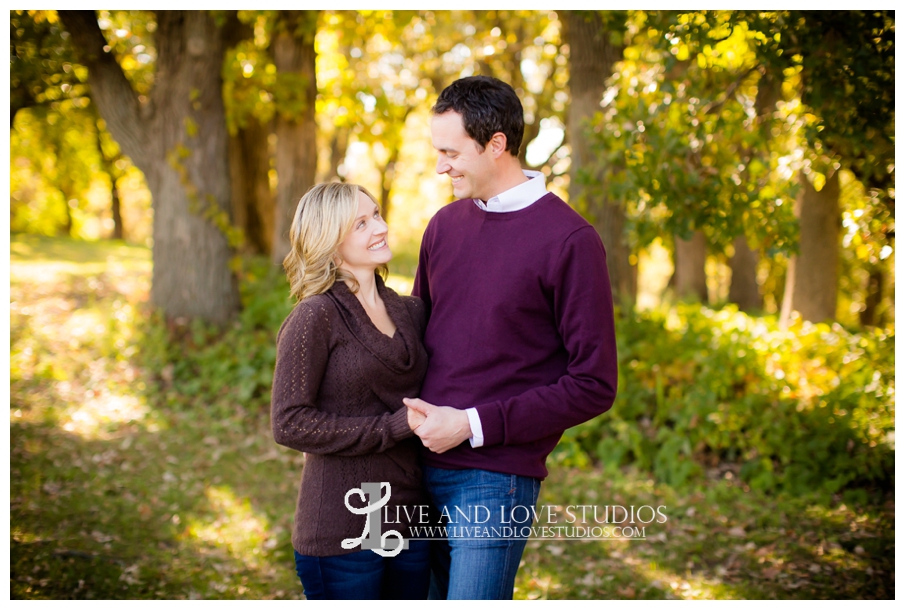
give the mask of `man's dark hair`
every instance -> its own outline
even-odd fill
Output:
[[[440,115],[452,110],[462,116],[464,127],[468,135],[477,142],[482,151],[495,133],[502,132],[507,138],[507,149],[513,156],[518,157],[524,131],[524,117],[521,103],[512,87],[508,84],[496,78],[485,76],[472,76],[457,80],[443,90],[432,110],[433,115]]]

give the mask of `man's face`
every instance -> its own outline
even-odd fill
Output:
[[[498,193],[492,192],[495,175],[495,166],[493,157],[489,146],[482,151],[476,141],[469,136],[465,130],[461,115],[453,110],[433,117],[431,123],[432,146],[438,151],[437,173],[448,175],[452,181],[454,195],[457,199],[476,198],[485,201]]]

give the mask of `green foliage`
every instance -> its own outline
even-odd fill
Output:
[[[245,406],[257,405],[263,408],[268,405],[276,352],[276,332],[293,307],[284,273],[262,258],[244,259],[240,287],[243,309],[237,320],[224,332],[197,320],[184,323],[177,321],[168,326],[159,313],[146,320],[143,326],[144,340],[142,354],[143,365],[156,372],[166,382],[165,401],[169,406],[230,409],[235,403]]]
[[[845,167],[850,168],[867,187],[878,189],[880,197],[890,206],[894,201],[894,126],[895,57],[894,50],[894,11],[811,11],[741,12],[742,17],[751,23],[751,27],[761,32],[756,49],[759,58],[773,70],[801,71],[801,101],[816,117],[805,132],[808,143],[815,151],[823,150],[839,158]]]
[[[700,479],[707,469],[739,466],[737,474],[755,489],[798,491],[808,489],[831,493],[857,487],[889,489],[893,483],[894,385],[894,334],[873,329],[853,335],[839,326],[798,322],[781,332],[771,318],[752,318],[730,307],[717,311],[696,305],[679,305],[672,309],[632,314],[621,319],[617,334],[620,363],[619,392],[613,410],[567,434],[558,454],[576,454],[577,448],[606,467],[616,468],[630,464],[654,473],[658,479],[676,485]]]
[[[77,99],[85,95],[86,87],[82,84],[86,77],[85,69],[76,63],[68,39],[68,35],[63,29],[54,11],[18,11],[10,11],[10,100],[12,117],[20,109],[34,106],[51,104],[56,101]]]
[[[628,213],[630,234],[635,245],[644,247],[655,238],[675,234],[686,238],[695,230],[704,230],[710,244],[722,251],[741,233],[770,255],[791,250],[797,236],[791,203],[795,195],[790,148],[798,128],[792,108],[775,111],[768,83],[751,47],[756,36],[743,22],[734,26],[731,13],[635,14],[631,26],[633,44],[626,48],[621,68],[614,76],[603,101],[605,109],[592,124],[597,153],[609,176],[605,187],[614,201],[623,201]]]

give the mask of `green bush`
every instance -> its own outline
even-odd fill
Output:
[[[788,330],[780,330],[772,317],[750,317],[731,306],[716,311],[699,305],[682,304],[665,309],[620,317],[617,333],[620,367],[618,396],[611,411],[567,433],[556,456],[574,455],[578,448],[593,460],[612,468],[632,464],[671,484],[682,484],[704,474],[707,468],[736,464],[739,476],[751,487],[766,490],[816,490],[835,493],[844,488],[891,488],[894,475],[894,335],[874,328],[853,335],[838,325],[812,324],[798,320]]]
[[[149,397],[165,400],[172,405],[233,411],[237,405],[268,410],[276,352],[276,333],[294,305],[283,271],[261,257],[244,261],[240,287],[243,309],[235,322],[227,329],[219,329],[194,321],[184,326],[168,324],[158,312],[146,318],[141,339],[143,364],[156,372],[160,384],[150,392]]]

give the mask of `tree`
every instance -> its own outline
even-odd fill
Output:
[[[706,269],[707,243],[704,233],[698,230],[693,232],[689,239],[684,239],[676,234],[674,238],[674,274],[671,282],[674,287],[677,297],[681,299],[691,299],[703,303],[708,303],[708,295]]]
[[[705,263],[708,248],[718,256],[735,244],[737,253],[748,243],[771,256],[793,248],[795,224],[791,204],[795,190],[786,167],[795,138],[794,123],[787,118],[795,111],[774,108],[777,98],[766,93],[775,88],[751,48],[756,33],[734,20],[731,12],[699,12],[691,13],[633,13],[629,20],[630,44],[605,96],[606,108],[592,126],[597,155],[608,167],[604,183],[611,197],[624,202],[631,236],[637,247],[643,247],[659,236],[675,244],[676,275],[673,283],[681,297],[690,293],[706,299]],[[755,257],[748,257],[746,273],[735,273],[735,282],[748,278],[748,292],[757,295]]]
[[[780,11],[775,13],[745,13],[753,28],[763,32],[757,51],[763,62],[775,71],[792,72],[797,75],[802,104],[811,118],[805,123],[804,135],[809,147],[808,169],[815,169],[813,177],[803,174],[800,179],[803,188],[795,209],[801,214],[802,233],[796,273],[788,273],[782,319],[786,324],[791,311],[798,310],[805,319],[816,321],[836,318],[835,305],[838,288],[836,265],[839,259],[839,205],[838,168],[848,169],[888,207],[889,213],[894,219],[894,73],[894,13],[890,11]],[[822,272],[824,281],[818,284],[811,282],[810,270]],[[815,214],[819,224],[805,227]],[[799,282],[808,282],[808,288],[801,289],[795,285]],[[818,255],[818,260],[805,260]]]
[[[571,99],[567,123],[567,131],[571,142],[570,203],[585,214],[600,235],[606,249],[609,272],[615,300],[633,306],[637,290],[636,271],[631,259],[632,253],[625,234],[626,219],[623,206],[599,186],[605,183],[606,168],[593,156],[589,120],[599,114],[607,79],[614,73],[616,64],[622,57],[623,46],[619,38],[624,28],[624,16],[620,14],[604,15],[595,11],[566,11],[564,21],[564,41],[569,47],[569,84]]]
[[[273,135],[272,104],[265,104],[260,98],[269,96],[261,80],[268,81],[267,69],[255,70],[255,63],[270,65],[269,49],[270,37],[255,37],[255,29],[269,30],[271,20],[264,11],[228,11],[225,18],[225,42],[227,49],[223,72],[225,81],[223,89],[229,134],[229,158],[233,211],[233,224],[243,235],[243,253],[271,255],[274,236],[274,221],[275,199],[269,176],[273,154],[269,136]]]
[[[88,68],[88,82],[99,111],[118,144],[144,174],[154,202],[152,302],[172,318],[198,318],[221,324],[230,320],[240,308],[236,278],[229,268],[231,249],[228,241],[230,204],[227,130],[222,99],[221,67],[224,54],[224,35],[211,14],[201,11],[160,11],[149,30],[155,34],[157,59],[153,86],[147,95],[136,92],[108,45],[94,11],[62,11],[58,12],[82,64]]]
[[[96,133],[96,142],[101,170],[107,175],[110,181],[111,215],[113,226],[110,237],[114,239],[123,240],[126,236],[126,231],[123,220],[121,199],[117,182],[124,172],[122,168],[128,164],[115,142],[111,140],[109,134],[106,130],[102,119],[96,115],[96,106],[90,106],[94,112],[94,122]]]
[[[786,286],[780,319],[787,324],[793,309],[798,311],[805,320],[819,322],[836,319],[840,231],[839,188],[839,172],[833,172],[827,179],[821,190],[817,191],[811,181],[804,173],[800,173],[801,193],[795,204],[795,212],[800,222],[799,252],[791,258],[788,268]]]
[[[317,89],[315,66],[316,53],[314,43],[319,11],[280,11],[272,43],[274,63],[277,71],[277,81],[274,93],[276,112],[276,167],[278,184],[276,200],[272,259],[275,264],[281,264],[290,248],[289,229],[299,199],[314,183],[317,167],[317,154],[315,108]]]

